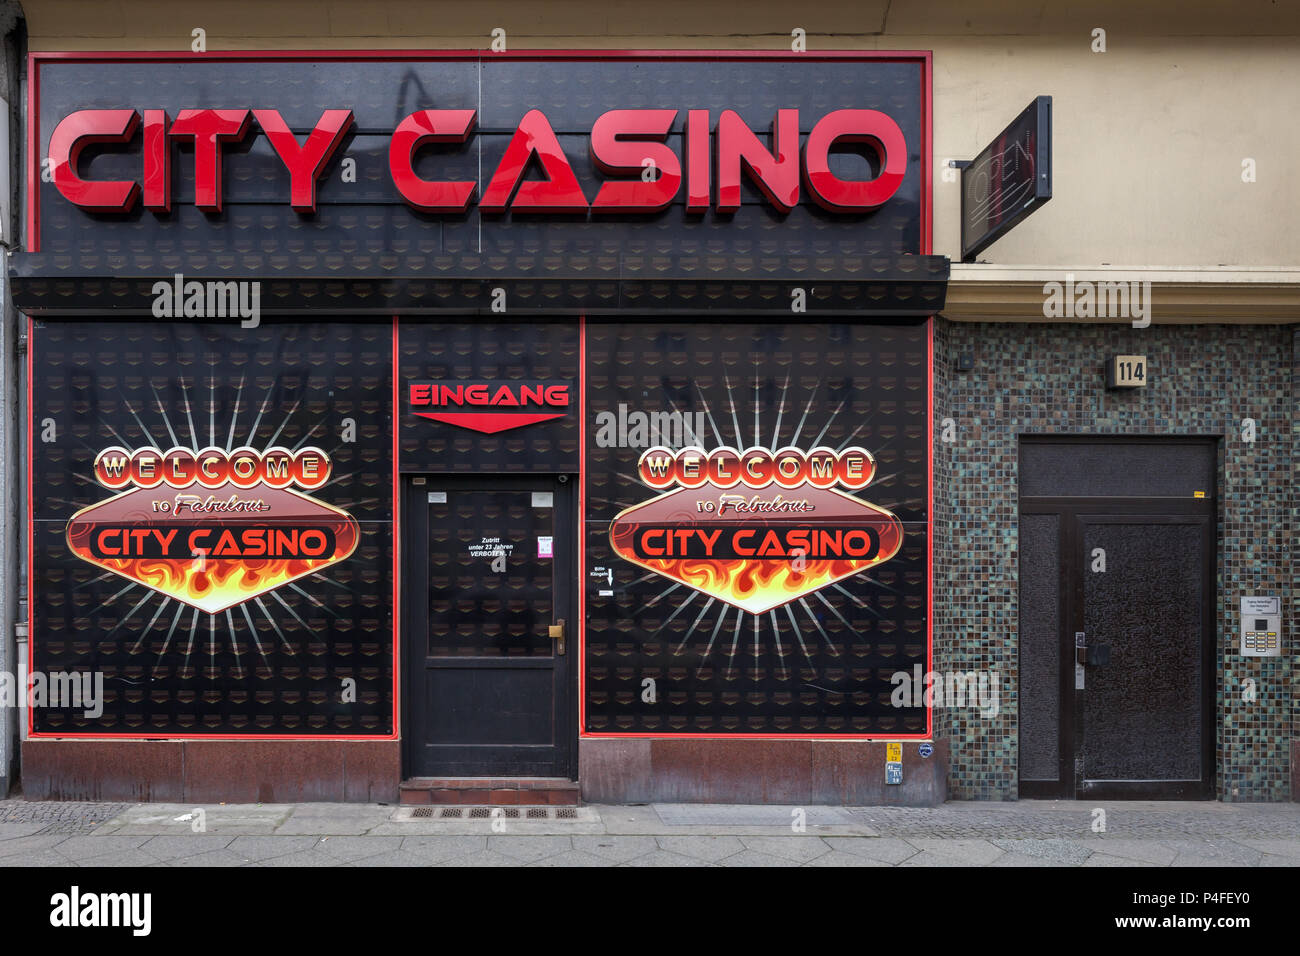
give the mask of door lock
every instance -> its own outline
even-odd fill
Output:
[[[555,654],[562,657],[566,652],[565,645],[565,619],[559,619],[556,623],[548,627],[548,634],[551,639],[555,640]]]

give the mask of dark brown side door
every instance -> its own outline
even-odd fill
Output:
[[[1187,468],[1187,495],[1022,495],[1020,503],[1020,795],[1104,799],[1210,799],[1214,787],[1213,712],[1215,655],[1216,561],[1215,502],[1203,468]],[[1177,462],[1160,463],[1160,446],[1138,450],[1115,443],[1118,462],[1177,471]],[[1101,478],[1098,489],[1178,490],[1160,483],[1144,486],[1145,477],[1118,483]],[[1074,475],[1063,483],[1071,491],[1088,490],[1087,476]],[[1053,486],[1032,478],[1026,484],[1037,492]],[[1102,461],[1095,443],[1082,460]],[[1214,445],[1202,442],[1198,452],[1212,456]]]

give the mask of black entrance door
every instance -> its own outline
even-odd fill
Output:
[[[1111,440],[1108,444],[1076,442],[1022,451],[1022,488],[1032,491],[1068,490],[1070,495],[1022,494],[1020,505],[1020,791],[1022,796],[1161,799],[1210,798],[1213,792],[1212,718],[1215,620],[1215,520],[1212,442],[1127,443]],[[1105,491],[1177,492],[1186,483],[1184,494],[1107,495]],[[1051,466],[1069,457],[1077,466],[1066,473]]]
[[[1076,550],[1070,571],[1075,591],[1072,613],[1076,624],[1075,711],[1075,788],[1080,797],[1196,798],[1209,796],[1212,751],[1205,702],[1211,698],[1213,624],[1212,592],[1213,517],[1205,513],[1179,513],[1166,505],[1136,504],[1137,513],[1075,514]]]
[[[476,477],[472,479],[429,476],[407,479],[404,537],[407,561],[404,581],[407,691],[406,756],[409,777],[520,776],[572,777],[576,729],[571,682],[575,646],[573,483],[549,477]]]

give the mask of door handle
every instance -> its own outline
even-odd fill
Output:
[[[565,644],[565,619],[559,619],[556,623],[548,626],[548,636],[555,641],[555,652],[557,656],[562,656],[566,653]]]
[[[1095,666],[1102,666],[1109,665],[1111,661],[1111,645],[1102,643],[1094,643],[1076,647],[1076,663],[1080,665]]]

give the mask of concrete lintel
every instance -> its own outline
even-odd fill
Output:
[[[1128,323],[1128,319],[1051,318],[1044,315],[1045,287],[1050,282],[1065,283],[1069,275],[1074,283],[1116,283],[1150,282],[1153,324],[1285,324],[1300,322],[1300,269],[1280,267],[1203,267],[1062,265],[1058,266],[973,264],[953,263],[943,315],[950,320],[966,322],[1113,322]]]

